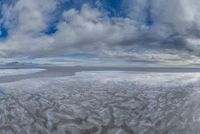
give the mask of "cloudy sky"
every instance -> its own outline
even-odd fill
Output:
[[[104,65],[127,66],[137,65],[140,66],[164,66],[173,65],[177,66],[188,65],[200,65],[200,1],[198,0],[0,0],[0,62],[19,61],[72,65]]]

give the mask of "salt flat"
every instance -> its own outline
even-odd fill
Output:
[[[34,77],[11,82],[5,82],[0,84],[0,134],[39,134],[96,134],[149,134],[188,134],[200,132],[200,89],[200,73],[189,72],[185,73],[156,72],[126,71],[96,71],[80,71],[74,72],[74,75],[49,77]]]
[[[12,76],[21,75],[32,74],[44,71],[47,69],[34,68],[36,69],[32,68],[28,68],[26,69],[0,69],[0,77],[5,76]]]
[[[161,67],[91,67],[71,66],[66,67],[56,66],[38,66],[33,68],[31,67],[19,67],[12,66],[8,67],[0,67],[0,71],[6,73],[6,76],[4,73],[4,76],[0,76],[0,83],[11,82],[27,79],[32,78],[36,78],[47,77],[45,78],[52,77],[58,77],[71,76],[75,75],[76,72],[91,71],[125,71],[129,72],[131,71],[138,72],[142,72],[163,73],[196,73],[200,72],[200,68],[183,68]],[[38,72],[30,73],[23,73],[19,74],[20,70],[39,70]],[[15,71],[15,73],[12,73],[12,75],[7,74],[12,71]]]

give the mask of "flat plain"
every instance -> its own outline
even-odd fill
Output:
[[[200,133],[200,117],[200,94],[199,90],[200,84],[200,74],[198,68],[186,69],[188,68],[128,68],[90,67],[42,67],[30,70],[26,68],[12,68],[19,74],[11,75],[7,75],[10,69],[1,69],[0,74],[4,74],[0,79],[0,133],[3,134],[183,134]]]

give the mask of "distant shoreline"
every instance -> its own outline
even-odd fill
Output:
[[[140,72],[149,73],[147,72],[164,73],[200,73],[200,68],[181,68],[175,67],[177,68],[165,67],[84,67],[78,66],[64,67],[54,66],[56,67],[48,66],[39,66],[35,67],[36,66],[32,67],[4,67],[0,67],[0,69],[15,69],[40,68],[47,69],[44,71],[32,74],[19,75],[11,76],[6,76],[0,77],[0,83],[14,82],[15,81],[26,79],[35,78],[54,77],[58,77],[71,76],[75,74],[76,72],[91,71],[127,71]]]

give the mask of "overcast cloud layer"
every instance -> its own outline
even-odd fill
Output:
[[[0,26],[1,30],[0,34],[1,38],[0,43],[0,59],[29,59],[37,61],[64,62],[72,64],[77,63],[105,64],[110,63],[118,65],[127,64],[131,65],[138,64],[167,65],[198,65],[200,62],[199,58],[200,54],[200,0],[122,0],[117,0],[113,3],[105,0],[73,0],[9,0],[1,3]]]

